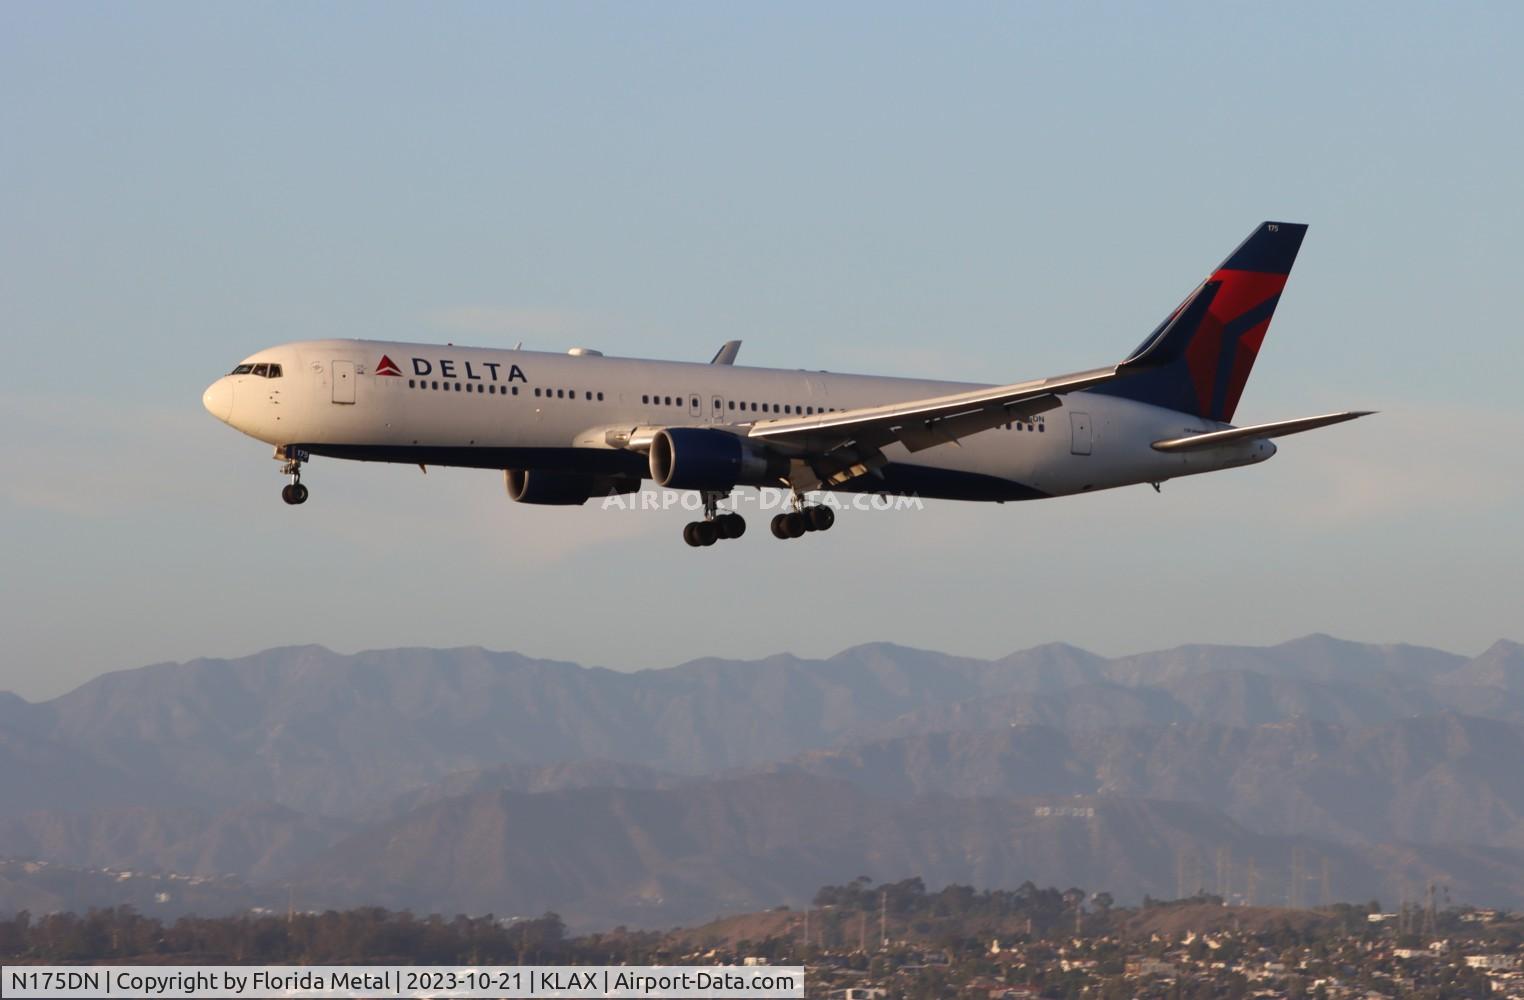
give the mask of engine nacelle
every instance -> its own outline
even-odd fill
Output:
[[[507,492],[514,502],[542,505],[582,505],[595,496],[607,496],[637,492],[640,487],[639,479],[632,477],[602,476],[538,469],[505,469],[504,473]]]
[[[726,492],[738,484],[757,485],[775,482],[787,474],[789,464],[785,458],[732,433],[716,429],[689,427],[660,429],[653,437],[649,452],[649,464],[652,477],[661,487]]]

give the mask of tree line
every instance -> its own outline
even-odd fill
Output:
[[[413,914],[376,907],[284,914],[257,912],[218,917],[186,916],[167,922],[125,905],[35,917],[24,910],[0,921],[0,960],[58,963],[83,963],[138,959],[178,963],[353,964],[663,964],[671,961],[683,935],[619,929],[571,938],[561,917],[553,912],[531,919]],[[812,948],[846,947],[878,938],[881,920],[886,936],[940,945],[952,952],[988,948],[987,935],[1017,933],[1028,942],[1072,934],[1082,918],[1086,935],[1116,930],[1129,913],[1223,901],[1207,894],[1172,902],[1146,898],[1138,910],[1115,909],[1110,894],[1036,887],[1030,880],[1014,889],[980,890],[957,884],[930,893],[920,877],[876,885],[862,876],[844,884],[823,886],[813,897],[813,915],[800,914],[799,926],[762,940],[740,942],[737,952],[783,961]],[[1377,901],[1362,905],[1337,904],[1322,911],[1331,919],[1323,926],[1294,927],[1284,920],[1258,934],[1266,946],[1289,947],[1348,936],[1381,934],[1364,916],[1381,908]],[[1524,923],[1516,918],[1488,925],[1464,924],[1459,908],[1438,912],[1436,930],[1515,948],[1524,943]],[[1400,933],[1398,944],[1419,947],[1419,936]]]
[[[1035,930],[1045,930],[1065,920],[1072,922],[1076,909],[1087,904],[1095,911],[1106,912],[1114,905],[1113,897],[1104,891],[1088,898],[1085,891],[1077,887],[1060,890],[1054,887],[1040,888],[1028,880],[1015,889],[978,890],[971,886],[954,884],[933,893],[928,892],[920,876],[875,886],[869,877],[862,876],[846,884],[823,887],[813,898],[816,907],[883,913],[890,917],[975,918],[1003,920],[1014,917],[1030,919]]]
[[[169,923],[141,913],[129,905],[89,910],[86,914],[56,913],[34,918],[26,910],[0,921],[0,957],[51,963],[74,963],[143,958],[186,962],[296,964],[379,963],[391,960],[421,964],[556,964],[577,961],[579,952],[599,938],[568,939],[562,918],[552,912],[535,919],[506,921],[490,916],[423,917],[371,907],[319,913],[249,914],[220,917],[182,917]]]

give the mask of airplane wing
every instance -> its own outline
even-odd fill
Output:
[[[1376,411],[1346,411],[1337,413],[1234,428],[1153,442],[1152,449],[1163,452],[1175,452],[1199,450],[1244,440],[1273,438],[1297,433],[1359,418],[1370,414]]]
[[[1059,394],[1097,385],[1117,377],[1120,366],[893,404],[759,422],[751,426],[748,435],[795,458],[794,484],[803,489],[832,488],[867,474],[876,474],[888,462],[881,449],[897,441],[913,452],[956,441],[963,437],[1060,406]]]
[[[1117,368],[1107,368],[899,403],[776,420],[759,421],[750,428],[749,436],[773,445],[803,452],[822,452],[849,442],[879,447],[898,441],[914,452],[949,442],[1059,405],[1056,395],[1100,384],[1116,377]]]
[[[881,448],[897,441],[913,452],[948,443],[956,443],[960,438],[1060,406],[1058,396],[1157,368],[1178,359],[1185,347],[1197,313],[1209,303],[1211,289],[1203,284],[1178,308],[1130,358],[1110,367],[893,404],[759,422],[751,426],[748,435],[793,456],[816,473],[816,482],[803,488],[833,487],[865,474],[874,473],[887,462]]]

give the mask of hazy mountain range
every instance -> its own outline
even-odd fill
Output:
[[[238,660],[202,660],[110,673],[43,704],[0,693],[0,856],[83,866],[237,877],[253,897],[294,896],[303,907],[369,902],[427,910],[526,914],[554,908],[579,924],[670,924],[805,899],[817,886],[858,876],[999,885],[1063,883],[1108,890],[1122,900],[1208,888],[1266,903],[1416,894],[1433,878],[1459,899],[1524,906],[1524,646],[1502,641],[1474,659],[1418,647],[1365,645],[1314,636],[1268,648],[1193,646],[1111,660],[1058,644],[985,661],[875,643],[827,659],[699,660],[672,669],[626,673],[475,649],[378,651],[346,657],[315,646],[277,649]],[[0,881],[0,910],[43,897],[15,874]],[[81,898],[52,894],[68,905],[109,902],[109,881],[80,880]]]

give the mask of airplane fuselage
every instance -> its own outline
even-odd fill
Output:
[[[529,469],[618,477],[651,478],[646,456],[611,439],[610,431],[683,427],[716,428],[743,435],[763,422],[935,397],[982,388],[983,384],[607,357],[593,353],[554,353],[340,339],[290,343],[260,351],[207,389],[203,402],[216,416],[247,435],[288,450],[345,459],[497,469]],[[846,492],[914,493],[926,498],[1001,501],[1057,496],[1163,480],[1263,461],[1276,451],[1270,440],[1252,440],[1199,451],[1164,453],[1151,447],[1157,441],[1218,430],[1229,425],[1191,414],[1101,393],[1075,392],[1060,396],[1052,409],[912,453],[898,441],[883,448],[886,466],[834,488]]]

